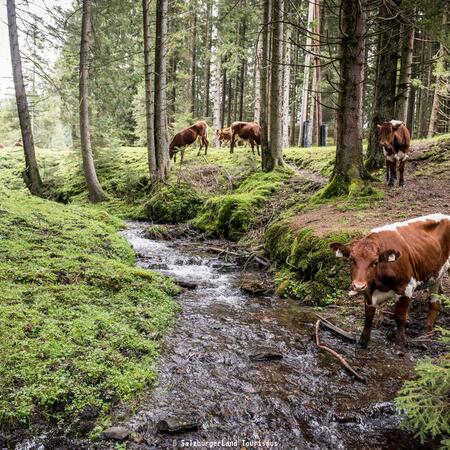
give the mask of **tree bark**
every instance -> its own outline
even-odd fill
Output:
[[[401,120],[406,123],[407,122],[408,104],[410,96],[413,57],[414,43],[414,36],[415,32],[414,25],[411,17],[407,17],[403,22],[401,26],[402,34],[401,60],[400,63],[400,74],[399,78],[396,111],[396,119]]]
[[[282,25],[284,5],[284,0],[272,1],[272,38],[271,61],[270,69],[271,74],[270,83],[270,103],[269,107],[270,113],[270,135],[269,140],[270,154],[268,154],[263,169],[267,172],[278,167],[284,165],[283,158],[282,112],[283,104],[282,90],[283,76],[282,64],[283,50],[283,25]]]
[[[438,59],[435,70],[436,74],[435,81],[435,85],[433,95],[433,99],[427,136],[429,138],[433,137],[437,130],[438,120],[441,107],[441,102],[440,97],[446,86],[442,74],[444,71],[444,59],[446,51],[442,41],[442,36],[439,44]],[[447,2],[446,2],[443,10],[442,19],[442,25],[441,29],[442,35],[445,35],[447,30]]]
[[[269,60],[270,56],[270,18],[271,4],[272,0],[261,0],[262,16],[262,30],[261,34],[262,44],[262,54],[260,70],[260,100],[261,98],[260,113],[261,139],[261,152],[262,170],[270,170],[269,127],[270,127],[268,97]]]
[[[149,13],[149,0],[142,0],[143,16],[143,29],[144,51],[144,67],[145,89],[145,101],[146,123],[146,139],[149,171],[151,180],[157,180],[157,171],[155,142],[154,127],[154,101],[152,81],[152,73],[151,48],[150,43],[148,15]]]
[[[205,40],[208,53],[206,58],[204,70],[205,91],[204,106],[204,116],[205,118],[209,117],[209,103],[210,91],[211,71],[211,67],[210,62],[212,46],[212,29],[213,25],[212,10],[212,1],[209,1],[207,7],[207,16],[206,31]]]
[[[193,25],[192,46],[192,50],[191,73],[191,110],[193,117],[197,117],[197,102],[196,81],[196,72],[197,60],[196,62],[197,56],[196,48],[197,40],[197,14],[193,14]],[[196,4],[194,1],[194,11],[196,11]]]
[[[222,91],[221,115],[221,128],[225,128],[225,107],[226,103],[227,87],[227,75],[226,66],[223,70]]]
[[[24,83],[21,58],[19,45],[17,25],[15,0],[7,0],[7,10],[10,50],[15,91],[16,101],[21,131],[25,160],[25,168],[22,174],[25,183],[31,194],[39,196],[43,194],[43,184],[41,179],[35,154],[34,141],[27,97]]]
[[[90,45],[91,23],[91,0],[83,0],[82,27],[81,35],[80,54],[79,100],[80,110],[80,131],[81,147],[84,173],[89,194],[89,198],[91,202],[100,202],[105,200],[106,198],[97,177],[92,151],[90,131],[89,112],[89,92],[88,88],[89,78],[89,57]]]
[[[254,95],[255,99],[254,108],[254,120],[256,123],[260,123],[261,109],[261,73],[263,45],[263,40],[262,31],[264,26],[261,16],[261,21],[260,26],[256,48],[255,76],[255,82]]]
[[[384,155],[381,147],[379,143],[378,130],[377,125],[384,121],[394,119],[395,110],[396,87],[398,52],[399,24],[397,16],[398,10],[394,4],[382,4],[379,11],[380,23],[381,31],[380,29],[378,48],[378,58],[374,105],[367,154],[366,169],[371,170],[381,168],[384,164]]]
[[[167,178],[169,167],[169,162],[167,132],[167,82],[166,78],[167,62],[167,38],[168,18],[167,14],[168,8],[168,0],[156,0],[156,32],[155,55],[155,108],[154,117],[155,123],[154,127],[155,135],[156,159],[158,170],[158,178],[161,182]]]
[[[214,52],[213,56],[214,76],[214,84],[213,107],[213,128],[214,132],[221,128],[221,104],[223,100],[222,97],[221,86],[221,58],[219,53],[218,44],[218,31],[216,23],[217,11],[214,6],[212,13],[213,30],[212,28],[212,39],[214,42]],[[220,147],[220,142],[215,134],[214,135],[213,144],[215,148]]]
[[[282,127],[282,147],[285,148],[289,147],[289,127],[290,95],[290,79],[291,49],[290,38],[291,28],[286,22],[283,26],[283,38],[284,42],[283,49],[284,53],[282,70],[283,78],[282,82],[283,86],[283,93],[282,121],[281,119]],[[286,11],[285,13],[285,18],[288,19]]]
[[[364,73],[364,61],[367,20],[367,0],[361,0],[356,3],[352,0],[342,0],[340,21],[341,25],[340,48],[340,54],[341,58],[337,121],[337,132],[336,161],[332,178],[330,182],[322,192],[322,197],[329,197],[337,195],[358,193],[362,187],[364,175],[362,145],[362,101]]]
[[[309,87],[310,70],[311,52],[310,54],[311,46],[311,30],[314,14],[314,0],[309,0],[309,5],[307,27],[307,32],[305,49],[306,49],[304,61],[303,86],[302,87],[302,96],[300,108],[299,134],[298,139],[298,146],[301,146],[303,142],[303,125],[306,120],[307,116],[308,95]]]

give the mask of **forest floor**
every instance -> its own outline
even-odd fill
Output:
[[[12,362],[2,366],[2,389],[9,392],[0,420],[4,430],[21,423],[73,421],[77,433],[98,433],[106,423],[110,406],[120,400],[130,401],[155,380],[154,362],[159,356],[159,342],[173,322],[176,306],[169,296],[176,290],[172,283],[143,275],[142,270],[133,268],[131,249],[116,233],[124,224],[116,217],[162,223],[189,223],[207,236],[233,240],[253,254],[269,258],[278,294],[320,309],[327,306],[328,316],[349,329],[360,329],[363,315],[360,302],[346,297],[349,280],[346,264],[336,260],[327,247],[330,241],[345,241],[364,234],[374,226],[435,212],[449,213],[450,201],[450,138],[446,136],[428,141],[417,141],[413,146],[405,177],[405,188],[387,187],[383,181],[374,182],[372,189],[360,197],[320,201],[315,195],[326,183],[333,167],[334,148],[288,149],[285,153],[287,168],[267,175],[259,171],[258,157],[245,148],[238,148],[232,156],[227,148],[210,150],[207,156],[196,156],[196,150],[187,150],[184,164],[174,163],[168,182],[155,194],[149,184],[145,148],[131,147],[99,150],[96,155],[99,177],[109,197],[105,204],[92,206],[87,202],[79,155],[71,151],[38,150],[43,180],[49,186],[50,198],[61,203],[32,198],[26,193],[20,175],[23,163],[22,148],[6,149],[0,156],[0,234],[7,244],[0,252],[2,292],[9,292],[8,301],[2,303],[2,359],[7,355]],[[417,338],[423,331],[424,301],[413,304],[409,335]],[[160,298],[148,323],[135,320],[150,297]],[[384,330],[393,329],[393,320],[385,308],[378,316],[377,327]],[[412,347],[429,355],[443,351],[434,340],[429,346],[419,342]],[[117,340],[108,330],[128,335],[126,349],[117,346]],[[97,365],[79,345],[101,355],[102,364]],[[104,335],[92,335],[92,325],[103,322]],[[442,326],[449,326],[449,315],[443,311],[437,323]],[[75,390],[70,374],[76,367],[80,376]],[[104,275],[93,276],[94,267],[107,267]],[[98,311],[92,320],[81,311],[91,309]],[[144,355],[152,370],[146,372],[140,361]],[[61,303],[78,304],[78,309],[60,308]],[[450,286],[447,278],[444,284],[445,295],[450,296]],[[58,377],[41,375],[50,367]],[[16,348],[22,349],[20,362],[14,358]],[[49,343],[45,354],[39,348],[42,342]],[[61,354],[59,340],[70,353]],[[93,391],[88,391],[93,379],[97,380]],[[381,170],[377,175],[381,181],[385,176]],[[164,225],[159,225],[158,231],[164,233]],[[114,349],[110,354],[104,353],[106,348]],[[124,376],[126,367],[133,371]],[[85,407],[96,404],[93,411]]]

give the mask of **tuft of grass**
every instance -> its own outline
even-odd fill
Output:
[[[171,297],[177,289],[170,280],[160,275],[135,267],[134,253],[127,243],[117,232],[123,224],[101,209],[66,206],[29,196],[21,192],[6,192],[0,189],[0,288],[2,295],[0,306],[0,429],[5,430],[43,420],[54,423],[76,424],[78,416],[87,410],[96,412],[92,427],[104,421],[112,407],[120,401],[130,401],[157,379],[155,364],[159,354],[161,337],[173,321],[177,306]]]
[[[293,163],[299,167],[322,175],[326,177],[330,177],[332,173],[334,165],[336,148],[333,146],[329,146],[325,147],[314,147],[306,148],[292,147],[285,150],[284,155],[285,160]]]

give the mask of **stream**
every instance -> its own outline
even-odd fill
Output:
[[[242,278],[264,276],[256,267],[244,267],[209,251],[218,242],[182,238],[164,242],[144,238],[145,223],[130,222],[123,234],[133,247],[138,257],[138,266],[161,272],[183,282],[195,285],[195,289],[184,289],[178,298],[182,308],[175,327],[166,339],[160,363],[160,382],[151,394],[141,402],[141,410],[127,421],[127,426],[140,435],[139,442],[129,443],[130,449],[208,448],[355,449],[423,449],[407,432],[401,430],[392,400],[403,379],[410,378],[415,361],[411,355],[401,358],[394,356],[384,336],[375,334],[368,350],[360,350],[322,330],[320,340],[344,355],[368,381],[366,385],[354,380],[333,357],[319,351],[313,340],[315,317],[313,308],[301,306],[298,302],[273,296],[249,296],[240,289]]]

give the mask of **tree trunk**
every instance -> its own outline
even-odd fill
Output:
[[[213,56],[214,74],[214,84],[213,107],[213,128],[214,132],[221,128],[221,103],[223,102],[221,88],[221,59],[219,54],[218,43],[218,31],[216,23],[217,11],[215,7],[212,12],[212,21],[214,24],[212,31],[212,38],[214,42],[214,52]],[[213,146],[216,148],[220,147],[220,143],[216,135],[214,134]]]
[[[305,49],[306,49],[304,61],[304,70],[303,79],[302,96],[300,110],[299,132],[298,141],[298,146],[301,146],[303,142],[303,125],[306,120],[307,116],[308,94],[309,87],[311,52],[311,31],[314,14],[314,0],[309,0],[308,20],[307,25],[307,33]]]
[[[321,0],[316,0],[315,6],[315,10],[316,32],[318,37],[317,42],[316,52],[315,59],[316,91],[313,95],[315,96],[315,119],[314,136],[313,141],[318,144],[320,139],[320,127],[322,123],[322,110],[321,87],[321,44],[320,40],[321,30]]]
[[[239,98],[239,112],[238,116],[240,121],[242,121],[244,116],[244,100],[245,80],[246,66],[247,62],[245,59],[241,61],[239,81],[240,81]],[[240,45],[242,49],[246,42],[246,32],[247,26],[246,17],[244,16],[242,20],[241,34],[240,37]]]
[[[262,59],[263,43],[263,39],[262,32],[264,25],[261,18],[260,26],[256,48],[255,76],[255,84],[254,95],[255,99],[254,108],[254,120],[256,123],[260,123],[261,111],[261,75]]]
[[[143,0],[142,4],[143,12],[143,29],[144,51],[144,67],[145,89],[145,101],[146,123],[146,139],[149,171],[151,180],[155,180],[157,177],[157,171],[154,129],[154,112],[152,80],[152,64],[150,54],[151,50],[149,32],[149,24],[148,20],[149,8],[148,9],[149,0]]]
[[[197,117],[197,102],[196,81],[196,72],[197,60],[196,62],[197,54],[196,50],[197,38],[197,14],[193,14],[193,25],[192,46],[192,50],[191,73],[191,110],[193,117]],[[195,3],[194,4],[194,11],[196,10]]]
[[[81,147],[83,162],[83,168],[89,195],[90,202],[100,202],[105,200],[105,196],[97,177],[92,151],[90,131],[89,114],[89,94],[88,90],[89,74],[89,55],[91,27],[91,0],[83,0],[82,26],[80,52],[79,104],[80,106],[80,131]]]
[[[384,164],[384,155],[379,142],[377,125],[384,121],[394,119],[395,113],[396,82],[397,76],[398,47],[399,23],[397,16],[398,10],[394,9],[391,10],[392,5],[387,6],[384,3],[380,8],[379,13],[381,30],[379,36],[379,40],[378,47],[379,51],[374,104],[367,154],[366,169],[371,170],[381,168]]]
[[[291,146],[294,146],[296,142],[295,137],[295,130],[297,110],[297,81],[299,53],[299,49],[294,46],[294,60],[293,73],[291,85],[291,111],[289,135],[289,141]]]
[[[282,64],[283,54],[283,25],[282,25],[284,5],[284,0],[272,1],[272,38],[271,61],[270,98],[270,139],[269,143],[270,151],[268,155],[264,169],[266,171],[272,170],[280,166],[284,165],[283,158],[283,147],[282,118],[283,98],[282,94],[283,80],[283,68]]]
[[[290,38],[291,28],[286,22],[283,26],[284,29],[283,36],[284,43],[283,47],[284,53],[282,71],[283,76],[282,85],[283,92],[282,121],[282,147],[285,148],[289,147],[289,126],[290,94],[290,79],[291,49]],[[288,20],[287,12],[285,16]]]
[[[212,1],[208,1],[207,14],[206,33],[205,40],[208,53],[206,58],[204,72],[205,89],[204,108],[204,116],[205,118],[209,117],[209,105],[210,89],[211,67],[210,62],[212,46],[212,26],[213,21],[212,16]]]
[[[447,28],[447,1],[443,10],[441,31],[442,33],[440,40],[436,66],[435,71],[436,74],[435,85],[433,96],[429,125],[427,136],[429,138],[433,137],[437,130],[439,114],[441,107],[441,102],[440,97],[446,87],[446,84],[443,76],[444,70],[444,59],[446,52],[442,40],[446,34]]]
[[[361,0],[355,4],[354,0],[342,0],[340,21],[341,25],[340,48],[341,61],[340,66],[340,78],[338,103],[336,161],[332,179],[328,185],[322,192],[322,196],[327,197],[338,195],[358,193],[362,187],[364,174],[362,146],[362,102],[364,71],[364,61],[367,20],[367,0]]]
[[[227,85],[227,72],[225,67],[223,70],[222,91],[221,113],[221,128],[225,128],[225,107],[226,103]]]
[[[269,116],[268,93],[268,79],[270,52],[270,13],[272,0],[261,0],[262,18],[262,30],[261,34],[262,44],[262,55],[260,69],[260,96],[261,102],[260,115],[261,137],[261,153],[262,171],[270,170],[270,165],[269,131],[270,123]]]
[[[22,65],[19,45],[16,16],[16,11],[15,0],[7,0],[7,10],[10,50],[15,91],[16,101],[21,131],[26,167],[22,174],[25,183],[31,194],[36,195],[43,195],[43,184],[40,175],[36,158],[32,128],[26,92],[23,78]]]
[[[168,145],[167,136],[167,92],[166,94],[167,86],[166,76],[167,64],[167,37],[168,19],[167,15],[168,7],[168,0],[156,0],[156,26],[155,61],[155,109],[154,116],[155,124],[154,128],[155,134],[156,160],[158,171],[158,179],[162,181],[167,178],[169,167]]]
[[[402,23],[401,28],[402,41],[401,54],[400,71],[395,118],[406,123],[407,121],[408,105],[410,94],[413,56],[414,42],[414,33],[415,35],[414,25],[411,21],[411,17],[408,16],[406,20]]]

